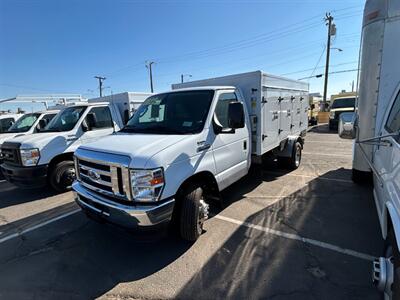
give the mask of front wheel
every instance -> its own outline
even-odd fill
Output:
[[[49,182],[51,186],[55,191],[60,192],[65,192],[71,190],[72,184],[75,179],[75,170],[73,161],[64,161],[57,163],[51,170],[49,174],[50,178],[49,177]]]
[[[197,185],[192,185],[184,191],[181,200],[182,202],[180,214],[180,233],[182,238],[189,241],[193,242],[197,240],[202,233],[205,220],[208,218],[208,214],[209,206],[205,201],[203,197],[203,191],[201,187]]]

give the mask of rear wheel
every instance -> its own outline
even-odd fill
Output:
[[[391,230],[388,234],[385,244],[384,254],[386,259],[388,259],[392,262],[393,266],[393,275],[387,277],[392,277],[387,279],[388,280],[385,291],[384,298],[387,299],[391,299],[396,300],[400,299],[400,255],[399,251],[393,230]]]
[[[197,185],[193,185],[189,187],[182,193],[180,217],[180,233],[182,238],[192,242],[196,241],[203,231],[204,222],[208,218],[208,214],[209,206],[205,201],[203,197],[203,191],[201,187]]]
[[[278,157],[278,162],[282,167],[293,170],[297,169],[300,165],[302,154],[302,146],[300,142],[296,142],[294,146],[293,147],[291,157]]]
[[[51,186],[55,191],[60,192],[65,192],[71,190],[72,184],[75,179],[76,173],[75,175],[75,170],[73,161],[64,161],[57,163],[52,169],[49,174],[50,178],[49,177],[49,182]]]

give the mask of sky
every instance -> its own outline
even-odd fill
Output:
[[[86,98],[97,97],[99,93],[96,75],[104,76],[104,95],[128,91],[149,92],[150,88],[148,70],[145,65],[146,61],[154,61],[153,68],[154,90],[158,92],[169,90],[172,83],[180,82],[182,73],[185,80],[195,80],[257,70],[296,79],[324,73],[327,30],[324,19],[325,13],[331,12],[338,31],[332,42],[330,67],[331,72],[353,70],[357,68],[363,7],[364,1],[356,0],[124,0],[0,0],[0,99],[22,95],[55,94],[80,94]],[[331,73],[329,80],[328,95],[345,90],[351,90],[351,82],[356,80],[357,72]],[[20,106],[27,110],[37,110],[43,106],[37,104],[0,104],[0,109],[15,109]],[[323,78],[309,78],[310,92],[323,92]]]

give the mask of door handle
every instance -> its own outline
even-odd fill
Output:
[[[197,142],[198,147],[197,148],[197,152],[201,152],[205,150],[209,150],[207,149],[211,148],[211,144],[207,143],[205,142],[207,141],[200,141],[202,142]]]

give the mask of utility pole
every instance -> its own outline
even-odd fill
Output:
[[[327,13],[324,20],[328,23],[325,24],[329,27],[328,28],[327,47],[325,71],[324,85],[323,104],[322,111],[326,111],[327,93],[328,84],[329,66],[330,59],[331,41],[331,36],[335,34],[334,30],[333,29],[333,18],[330,13]]]
[[[146,66],[149,70],[150,82],[151,93],[153,93],[154,92],[153,85],[152,68],[152,65],[156,62],[151,61],[147,61],[149,62],[146,62]]]
[[[95,76],[93,77],[97,79],[98,79],[99,83],[99,94],[101,98],[102,96],[103,86],[103,82],[106,78],[107,77]]]
[[[354,92],[354,79],[352,82],[352,92]]]

